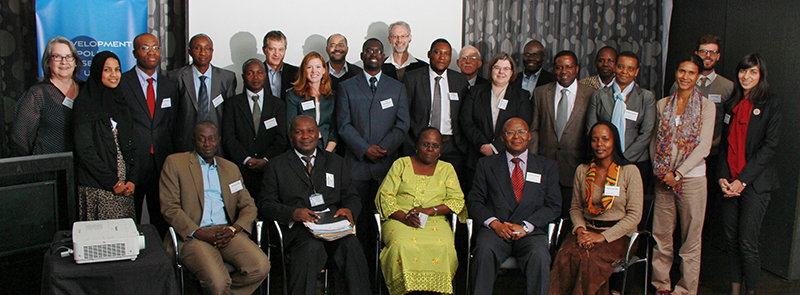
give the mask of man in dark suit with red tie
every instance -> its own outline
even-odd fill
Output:
[[[478,162],[472,189],[467,199],[468,210],[471,218],[478,224],[476,245],[472,252],[474,256],[470,268],[470,294],[492,294],[493,286],[499,266],[510,256],[516,257],[520,267],[527,279],[527,294],[548,294],[551,256],[548,250],[547,224],[559,217],[561,204],[558,168],[555,161],[535,154],[527,149],[531,136],[528,126],[521,118],[511,118],[504,124],[502,139],[506,147],[505,152],[481,158]]]
[[[158,178],[165,160],[167,156],[173,153],[176,144],[174,130],[174,117],[173,104],[179,95],[177,86],[165,75],[158,71],[158,67],[161,60],[160,42],[153,34],[145,33],[136,37],[133,42],[134,46],[133,54],[137,61],[136,66],[122,75],[119,87],[122,91],[128,104],[133,122],[137,145],[137,168],[140,181],[134,194],[135,208],[137,219],[141,223],[142,206],[146,197],[150,221],[157,229],[162,236],[166,233],[168,226],[160,212],[160,207]]]

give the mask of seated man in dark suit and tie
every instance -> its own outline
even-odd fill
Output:
[[[177,84],[180,94],[176,101],[177,112],[175,125],[179,143],[176,152],[191,151],[194,147],[192,133],[197,122],[208,120],[220,127],[223,114],[224,101],[234,96],[237,84],[234,72],[213,66],[211,62],[213,55],[213,43],[210,37],[205,34],[197,34],[189,40],[189,54],[192,58],[192,63],[188,65],[170,72],[169,77]],[[222,148],[218,153],[222,157]]]
[[[356,76],[341,83],[337,92],[337,123],[339,127],[339,137],[348,145],[344,160],[351,169],[351,178],[361,200],[362,208],[360,215],[356,218],[359,238],[368,261],[374,261],[376,254],[374,248],[377,238],[377,230],[373,215],[375,211],[375,197],[379,186],[392,164],[398,157],[399,150],[405,139],[409,126],[409,116],[406,89],[400,82],[384,74],[381,69],[385,57],[383,44],[377,38],[370,38],[363,44],[361,56],[364,66],[364,73]],[[374,273],[374,265],[370,263],[370,273]]]
[[[638,57],[634,52],[626,51],[619,54],[615,67],[616,77],[610,86],[593,92],[590,97],[586,117],[586,130],[590,129],[595,123],[601,120],[610,122],[615,125],[620,132],[620,144],[623,154],[627,160],[635,164],[640,171],[645,193],[650,186],[653,175],[649,152],[649,147],[656,130],[656,102],[651,91],[640,88],[634,81],[639,71]]]
[[[242,76],[245,88],[244,92],[231,98],[227,103],[223,117],[223,144],[229,159],[238,165],[244,178],[244,184],[254,196],[259,192],[264,168],[268,160],[284,152],[287,144],[285,105],[281,100],[271,95],[268,88],[264,88],[266,72],[264,64],[256,59],[249,59],[243,63]]]
[[[532,95],[534,88],[548,84],[557,80],[554,74],[542,68],[544,58],[546,57],[543,45],[539,40],[533,40],[526,43],[522,55],[524,70],[519,73],[511,84],[512,86],[524,89]]]
[[[274,30],[267,33],[264,38],[262,50],[266,58],[264,65],[267,70],[266,83],[267,88],[273,96],[285,101],[286,90],[292,87],[292,83],[295,81],[298,70],[296,66],[291,65],[284,62],[287,45],[287,38],[280,30]]]
[[[470,87],[481,84],[490,84],[489,80],[478,75],[478,74],[483,63],[481,54],[477,48],[471,45],[466,45],[460,50],[459,57],[456,62],[462,74],[466,76]]]
[[[403,149],[403,155],[413,155],[419,133],[426,127],[434,127],[440,130],[442,137],[441,160],[451,163],[457,173],[461,172],[464,162],[465,149],[467,145],[466,139],[462,136],[458,119],[461,101],[465,98],[468,87],[468,83],[464,75],[447,68],[451,62],[452,49],[448,41],[444,39],[435,39],[432,44],[428,54],[430,66],[414,70],[407,73],[404,82],[408,95],[410,126]]]
[[[562,217],[569,218],[569,210],[572,198],[574,172],[578,165],[586,160],[587,136],[587,129],[585,123],[586,113],[589,103],[589,96],[595,89],[578,83],[577,78],[580,68],[575,54],[570,51],[560,51],[556,56],[554,60],[557,81],[535,88],[533,97],[534,103],[533,121],[531,125],[532,136],[530,150],[535,153],[557,161],[559,167],[562,202]]]
[[[263,219],[280,221],[288,260],[289,277],[288,284],[290,294],[315,294],[317,277],[331,256],[337,267],[343,274],[349,294],[370,294],[369,281],[364,279],[369,275],[367,265],[361,245],[354,235],[349,235],[334,241],[325,241],[315,238],[310,231],[303,226],[302,222],[317,222],[319,217],[315,212],[328,210],[335,213],[334,217],[345,216],[352,225],[361,208],[361,203],[355,190],[351,185],[350,172],[342,157],[318,148],[319,132],[315,119],[307,115],[300,115],[291,120],[289,136],[294,148],[273,159],[267,166],[263,181],[263,188],[258,199],[259,215]]]
[[[160,234],[166,234],[168,226],[160,214],[158,184],[158,177],[167,156],[173,153],[177,144],[175,126],[175,113],[173,105],[179,95],[177,86],[165,75],[158,70],[161,59],[161,50],[159,40],[151,34],[145,33],[137,36],[133,41],[134,47],[133,54],[137,61],[135,67],[122,75],[120,83],[118,87],[122,92],[128,105],[133,123],[136,147],[137,174],[139,178],[134,195],[135,209],[137,220],[141,223],[142,207],[146,197],[147,209],[151,224],[155,226]]]
[[[326,50],[329,57],[328,66],[331,83],[331,87],[335,92],[338,88],[339,83],[363,72],[362,68],[346,61],[346,57],[349,50],[347,39],[341,34],[336,33],[328,37]]]
[[[171,155],[166,159],[160,179],[160,197],[161,213],[169,224],[173,226],[177,235],[180,257],[175,257],[198,278],[205,294],[251,294],[265,280],[270,268],[269,259],[259,247],[249,237],[257,215],[257,209],[251,196],[242,183],[242,177],[236,165],[229,161],[215,155],[220,143],[220,137],[217,127],[209,121],[201,121],[194,129],[195,150]],[[236,271],[228,273],[224,261],[234,266]],[[164,239],[168,248],[172,247],[171,236]]]
[[[502,139],[506,147],[505,152],[482,158],[478,162],[472,189],[467,200],[468,211],[471,218],[480,225],[477,230],[475,246],[472,252],[474,256],[470,268],[470,294],[491,294],[499,266],[510,256],[515,256],[526,278],[527,286],[527,294],[548,294],[551,256],[548,249],[547,224],[557,218],[560,213],[561,200],[558,182],[558,168],[555,161],[535,154],[527,149],[531,136],[528,126],[521,118],[511,118],[504,124]]]

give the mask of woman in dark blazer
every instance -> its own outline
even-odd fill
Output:
[[[723,223],[730,265],[731,294],[741,294],[743,281],[749,294],[755,294],[761,273],[760,261],[758,248],[761,223],[771,196],[770,192],[779,186],[777,172],[771,162],[778,144],[781,116],[779,99],[770,95],[766,63],[760,54],[752,53],[745,56],[737,65],[738,77],[732,98],[726,102],[723,123],[724,132],[720,146],[719,183],[724,195],[722,203]]]
[[[80,220],[96,220],[126,218],[135,218],[133,195],[137,176],[135,165],[135,141],[131,116],[124,97],[121,90],[117,88],[121,78],[120,64],[117,55],[108,51],[104,51],[96,54],[92,61],[90,76],[75,103],[75,144],[79,193],[79,204]]]
[[[529,124],[531,123],[532,107],[528,92],[520,88],[514,87],[509,87],[509,82],[514,80],[516,73],[516,66],[513,60],[508,54],[501,52],[492,57],[489,63],[489,79],[491,84],[477,85],[469,89],[466,99],[462,102],[459,119],[463,133],[469,144],[467,148],[467,165],[473,172],[480,157],[505,152],[505,147],[500,138],[503,125],[508,119],[515,117],[521,118]],[[496,118],[492,111],[497,111]]]
[[[331,82],[327,66],[327,64],[319,53],[312,51],[305,56],[299,69],[296,81],[293,83],[294,87],[286,91],[286,114],[287,118],[286,122],[290,122],[296,115],[305,114],[315,118],[319,127],[320,135],[320,142],[319,146],[330,152],[334,151],[337,145],[338,139],[336,128],[334,109],[335,105],[335,100],[331,86]]]

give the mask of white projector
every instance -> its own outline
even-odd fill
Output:
[[[110,261],[125,260],[135,260],[139,254],[141,250],[145,248],[145,237],[140,235],[135,223],[130,217],[122,219],[76,222],[73,225],[72,233],[73,245],[73,255],[75,262],[79,264]]]

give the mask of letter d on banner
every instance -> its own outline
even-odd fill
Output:
[[[126,71],[134,66],[136,62],[132,55],[133,47],[132,41],[139,34],[147,32],[147,0],[74,0],[70,1],[50,0],[36,0],[37,41],[39,57],[41,57],[49,40],[54,37],[61,36],[71,40],[75,46],[83,67],[82,71],[77,77],[84,81],[88,76],[92,58],[100,51],[112,51],[120,58],[122,72]],[[40,63],[39,76],[43,75]]]

